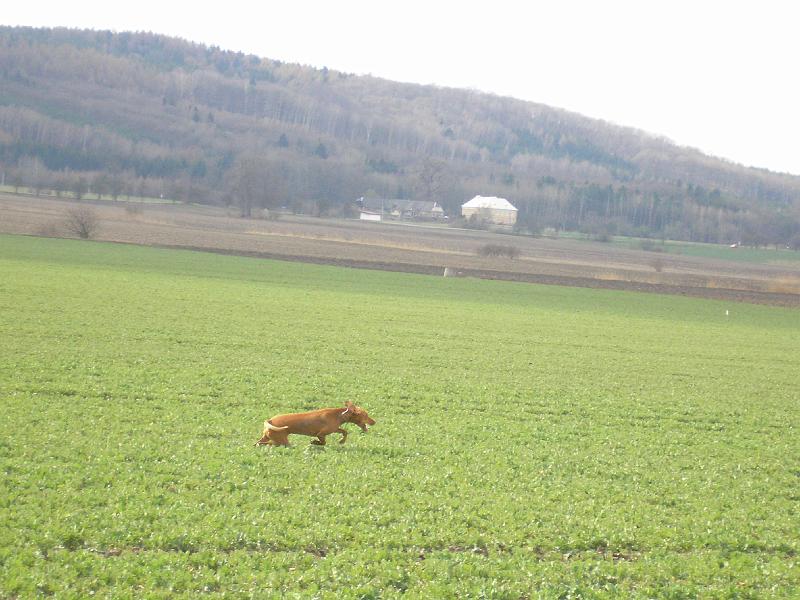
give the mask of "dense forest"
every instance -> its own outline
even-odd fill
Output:
[[[519,230],[535,233],[545,228],[580,231],[601,237],[616,234],[716,242],[800,246],[800,177],[745,167],[678,146],[665,139],[547,106],[473,91],[409,84],[280,62],[149,33],[0,27],[0,169],[4,184],[36,190],[68,190],[72,195],[163,196],[183,201],[237,205],[245,216],[258,207],[283,207],[320,214],[346,212],[359,196],[437,200],[451,216],[458,216],[460,204],[476,194],[503,196],[519,207]]]

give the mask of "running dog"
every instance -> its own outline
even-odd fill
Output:
[[[288,438],[289,434],[297,434],[316,437],[312,444],[323,446],[326,444],[326,436],[333,433],[338,433],[342,436],[339,443],[343,444],[347,438],[348,432],[341,427],[346,423],[354,423],[366,434],[369,425],[375,425],[375,420],[369,417],[366,411],[347,400],[344,408],[328,408],[302,413],[297,413],[278,415],[265,421],[262,436],[254,445],[265,445],[289,446]]]

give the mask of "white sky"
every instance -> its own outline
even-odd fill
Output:
[[[790,1],[644,0],[461,1],[295,0],[214,3],[141,0],[132,2],[74,0],[70,2],[8,1],[0,13],[0,24],[151,31],[275,59],[410,82],[472,88],[548,104],[665,136],[676,142],[747,165],[800,174],[800,3]]]

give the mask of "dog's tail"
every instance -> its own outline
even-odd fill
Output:
[[[260,444],[269,443],[269,437],[268,435],[269,431],[280,431],[288,429],[288,426],[278,427],[273,425],[267,420],[264,424],[264,430],[262,436],[254,445],[259,446]]]
[[[265,430],[276,431],[281,431],[289,428],[288,427],[288,426],[279,427],[272,425],[267,419],[264,424]]]

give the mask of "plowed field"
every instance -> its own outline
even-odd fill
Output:
[[[570,239],[536,238],[421,224],[397,223],[367,223],[356,220],[330,219],[284,215],[276,220],[244,219],[222,208],[178,205],[129,205],[125,203],[83,202],[95,210],[100,221],[94,239],[151,246],[187,248],[215,252],[354,267],[442,275],[446,267],[454,275],[538,283],[646,291],[787,306],[800,306],[800,260],[768,264],[712,259],[623,248],[610,244]],[[62,221],[76,202],[0,194],[0,232],[69,237]],[[520,253],[516,259],[478,256],[479,247],[490,243],[514,246]]]

